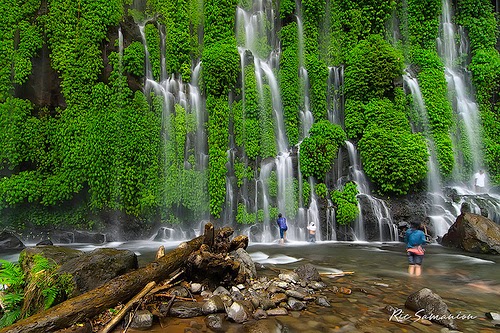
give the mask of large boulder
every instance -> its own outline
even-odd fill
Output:
[[[0,234],[0,250],[12,250],[16,249],[17,250],[25,248],[25,246],[23,243],[17,236],[10,232],[4,231],[3,230]]]
[[[24,272],[29,272],[34,263],[34,259],[35,255],[39,255],[50,260],[54,262],[59,266],[63,264],[81,256],[84,252],[79,250],[61,246],[42,245],[40,246],[30,247],[26,248],[20,253],[19,260],[21,267]]]
[[[58,274],[70,274],[73,281],[74,289],[70,297],[73,297],[98,287],[104,284],[110,280],[131,270],[139,268],[136,254],[132,251],[128,250],[120,250],[112,248],[99,248],[90,252],[85,252],[67,247],[60,246],[42,245],[44,246],[29,247],[23,250],[20,255],[20,264],[24,272],[29,272],[34,262],[35,255],[40,255],[52,261],[60,267],[56,270]]]
[[[491,220],[483,216],[466,212],[464,212],[457,217],[456,221],[449,229],[447,233],[443,236],[442,243],[445,246],[459,248],[469,252],[493,254],[500,254],[500,227]]]
[[[138,268],[138,262],[136,254],[132,251],[128,250],[120,250],[112,248],[99,248],[89,252],[85,253],[74,259],[62,264],[58,270],[60,274],[68,273],[72,275],[74,283],[76,288],[71,296],[75,296],[93,289],[99,287],[114,278],[124,274],[131,270]]]

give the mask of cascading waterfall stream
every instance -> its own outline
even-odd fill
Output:
[[[353,235],[356,241],[363,241],[367,240],[365,229],[365,221],[366,216],[363,216],[362,202],[366,202],[369,206],[373,215],[377,222],[379,231],[379,240],[384,241],[387,232],[390,241],[399,241],[399,236],[397,227],[393,222],[389,209],[383,200],[373,197],[369,188],[369,183],[361,167],[356,147],[350,141],[346,141],[346,145],[348,150],[350,163],[349,171],[351,178],[356,184],[359,192],[358,197],[358,206],[360,213],[355,223]]]
[[[160,71],[160,80],[158,81],[154,78],[149,57],[148,46],[145,31],[146,22],[138,25],[144,47],[145,55],[145,95],[149,95],[152,90],[157,96],[161,96],[163,101],[162,108],[162,139],[165,146],[173,139],[174,133],[168,133],[171,126],[171,118],[175,113],[175,105],[177,104],[184,108],[186,114],[193,113],[196,120],[196,129],[194,137],[186,137],[184,146],[183,165],[185,169],[194,169],[198,172],[203,173],[208,166],[207,134],[204,125],[207,119],[205,105],[198,86],[200,77],[201,63],[197,63],[193,70],[191,83],[185,84],[179,79],[167,76],[165,53],[166,55],[165,36],[161,26],[159,29],[160,33],[160,62],[161,66]],[[182,230],[170,231],[167,234],[176,239],[181,235],[189,237],[188,233],[180,227],[161,227],[165,230],[178,228]],[[189,160],[188,148],[191,144],[190,139],[194,139],[194,165],[192,165],[193,161]],[[169,154],[165,153],[164,161],[165,165],[171,164]],[[208,204],[203,215],[208,216]]]
[[[343,89],[343,67],[329,67],[328,88],[328,120],[332,123],[343,126],[341,121],[344,117],[343,110],[344,102]]]
[[[441,31],[441,35],[438,41],[438,50],[445,65],[445,74],[448,85],[449,95],[453,105],[459,121],[463,122],[466,138],[468,142],[472,159],[472,169],[475,173],[483,166],[482,147],[480,132],[480,126],[478,108],[472,96],[471,90],[470,79],[466,77],[465,69],[457,64],[458,60],[468,53],[467,39],[462,28],[457,30],[455,25],[452,21],[452,8],[449,0],[442,0]],[[463,170],[463,162],[460,156],[455,156],[454,179],[460,179],[460,175],[468,170]],[[456,35],[460,36],[460,42],[456,44]],[[459,142],[460,138],[456,138],[455,145]],[[459,150],[455,147],[455,153]]]
[[[434,232],[437,237],[443,236],[454,222],[459,212],[454,205],[452,211],[448,208],[451,205],[446,204],[446,200],[442,190],[442,181],[439,173],[435,145],[431,135],[429,124],[427,111],[417,79],[412,77],[407,72],[403,77],[405,84],[410,90],[413,97],[414,105],[422,121],[422,131],[427,140],[429,155],[427,181],[428,194],[431,204],[431,209],[428,215]]]
[[[292,203],[293,169],[288,143],[286,136],[283,115],[283,110],[278,82],[275,75],[273,66],[278,63],[277,58],[278,53],[272,52],[267,55],[268,59],[263,59],[258,48],[258,41],[259,37],[265,36],[266,28],[266,9],[262,2],[254,3],[254,12],[250,13],[239,7],[237,9],[237,31],[243,33],[244,45],[240,45],[238,49],[240,54],[242,73],[244,73],[245,63],[245,55],[248,51],[253,57],[257,87],[259,94],[261,106],[264,104],[264,85],[268,85],[270,90],[272,107],[274,119],[275,137],[278,154],[275,159],[275,163],[278,186],[277,200],[278,210],[286,215],[287,208]],[[289,230],[287,234],[288,238],[295,239],[294,222],[292,218],[288,217]],[[265,213],[264,226],[268,225],[273,222],[276,217],[271,216]],[[260,182],[265,184],[267,175],[261,173]],[[261,169],[265,167],[267,162],[263,162]],[[268,207],[262,207],[265,211],[269,209]],[[244,95],[242,100],[246,101]],[[274,30],[271,35],[275,35]],[[255,200],[257,205],[258,200]]]

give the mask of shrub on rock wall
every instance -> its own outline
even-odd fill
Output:
[[[304,177],[308,177],[313,176],[320,180],[324,178],[326,172],[332,168],[335,157],[336,158],[339,146],[344,143],[346,139],[345,134],[340,126],[332,124],[325,120],[314,123],[309,132],[309,137],[305,138],[300,145],[300,168]]]

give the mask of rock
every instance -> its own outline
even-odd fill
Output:
[[[74,231],[74,242],[77,243],[84,243],[101,244],[105,242],[106,240],[106,235],[102,234],[103,233],[98,233],[83,231]]]
[[[424,288],[419,291],[414,293],[409,296],[405,303],[405,307],[414,311],[416,316],[420,319],[424,319],[432,321],[452,329],[457,329],[457,326],[446,304],[440,296],[434,293],[429,288]]]
[[[316,304],[317,304],[324,307],[331,307],[331,305],[325,297],[321,296],[316,299]]]
[[[303,302],[292,297],[290,297],[287,302],[291,309],[295,311],[299,311],[305,309],[306,307],[306,306]]]
[[[0,234],[0,250],[16,250],[23,249],[26,247],[25,246],[21,240],[14,234],[10,232],[6,231],[2,231]]]
[[[267,310],[275,307],[276,303],[271,300],[272,299],[262,297],[260,298],[259,299],[259,305],[263,310]]]
[[[47,239],[48,240],[43,240],[37,243],[35,246],[49,245],[53,245],[53,242],[52,241]]]
[[[246,308],[239,302],[233,302],[233,304],[226,310],[228,317],[232,320],[237,323],[242,323],[250,319],[250,316]]]
[[[230,295],[230,293],[227,289],[222,286],[217,287],[214,291],[213,294],[214,295]]]
[[[443,237],[441,243],[445,246],[459,248],[468,252],[494,254],[500,254],[500,226],[495,223],[491,220],[483,216],[470,213],[465,213],[458,216],[455,223],[450,227],[448,231]]]
[[[278,278],[283,281],[291,283],[298,283],[300,279],[299,275],[296,273],[292,271],[287,271],[278,275]]]
[[[190,288],[191,292],[195,294],[200,293],[200,292],[202,289],[202,284],[198,283],[192,283],[190,286]]]
[[[225,310],[225,306],[220,296],[216,295],[207,300],[203,305],[202,308],[204,314],[211,314],[219,312],[223,312]]]
[[[130,326],[131,328],[142,329],[142,330],[151,328],[153,324],[153,317],[152,313],[147,310],[138,310],[132,319]]]
[[[72,297],[91,290],[104,284],[112,279],[129,271],[138,268],[138,263],[136,254],[132,251],[128,250],[120,250],[112,248],[99,248],[88,253],[84,253],[77,257],[62,264],[57,271],[60,274],[68,273],[72,275],[75,286]]]
[[[500,321],[500,314],[498,313],[491,312],[487,312],[486,314],[485,312],[485,316],[489,319],[496,321]]]
[[[288,315],[288,310],[282,307],[278,307],[278,308],[267,310],[266,312],[268,316],[277,316]]]
[[[204,319],[205,323],[208,328],[217,332],[220,332],[225,331],[224,328],[224,324],[226,316],[226,314],[210,314]]]
[[[257,273],[256,269],[255,264],[249,254],[242,248],[237,248],[234,252],[230,253],[234,256],[235,260],[240,262],[240,274],[247,275],[249,279],[253,279],[257,277]]]
[[[311,264],[306,264],[301,266],[300,266],[295,269],[294,272],[298,274],[299,278],[303,280],[308,282],[313,281],[321,281],[321,277],[317,269]]]
[[[309,287],[315,290],[320,290],[325,288],[326,286],[326,284],[320,281],[313,281],[309,283]]]
[[[198,302],[182,301],[177,301],[179,302],[174,302],[168,313],[166,312],[168,304],[160,304],[160,313],[165,316],[169,315],[174,317],[185,318],[190,318],[199,316],[203,315],[203,304]]]
[[[168,289],[167,293],[171,295],[175,295],[176,296],[186,298],[190,296],[189,290],[186,288],[182,286],[175,286],[173,287]]]
[[[263,309],[256,309],[253,314],[253,318],[257,320],[264,319],[268,317],[267,312]]]
[[[21,252],[20,257],[20,264],[22,269],[25,273],[30,271],[33,264],[34,256],[36,255],[40,255],[50,260],[53,260],[57,265],[61,265],[64,263],[69,262],[78,257],[84,254],[84,252],[79,250],[73,249],[68,247],[44,245],[42,246],[30,247],[26,248]]]
[[[298,299],[303,300],[308,296],[298,291],[294,290],[286,290],[285,294],[289,297],[292,297]]]
[[[280,304],[282,302],[286,302],[288,297],[283,293],[277,293],[279,294],[275,294],[271,297],[271,301],[275,303],[273,304]]]
[[[56,230],[51,230],[48,236],[53,243],[60,244],[69,244],[74,243],[74,233],[70,231]],[[52,245],[50,244],[42,244],[45,245]]]

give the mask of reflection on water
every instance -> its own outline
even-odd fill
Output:
[[[442,327],[435,324],[429,327],[414,324],[410,325],[390,322],[389,315],[382,309],[388,305],[403,309],[408,295],[425,287],[429,288],[442,297],[452,313],[472,314],[478,319],[458,322],[460,330],[466,332],[494,332],[493,325],[485,316],[486,312],[500,312],[500,256],[471,254],[435,245],[428,245],[423,265],[423,275],[419,278],[410,278],[407,274],[407,261],[404,249],[404,244],[396,242],[384,243],[318,242],[314,244],[303,242],[290,242],[284,245],[272,244],[251,244],[247,249],[256,264],[259,275],[276,276],[276,271],[282,269],[293,269],[306,263],[311,263],[322,273],[354,272],[354,274],[336,278],[323,278],[328,286],[347,287],[353,290],[352,295],[327,294],[333,308],[323,308],[313,305],[306,311],[301,312],[297,321],[297,316],[279,317],[282,324],[286,326],[288,332],[318,332],[318,330],[335,332],[337,327],[343,327],[347,319],[357,328],[353,332],[374,332],[368,327],[382,327],[381,332],[438,332]],[[106,246],[133,250],[138,256],[141,267],[153,260],[158,246],[164,245],[167,251],[177,247],[180,242],[135,241],[131,242],[107,244]],[[88,252],[102,246],[78,245],[71,246]],[[0,258],[11,260],[15,258],[15,254],[0,254]],[[165,332],[170,331],[157,327],[150,331]],[[238,332],[238,328],[235,324],[234,332]],[[186,320],[186,326],[191,321]]]

